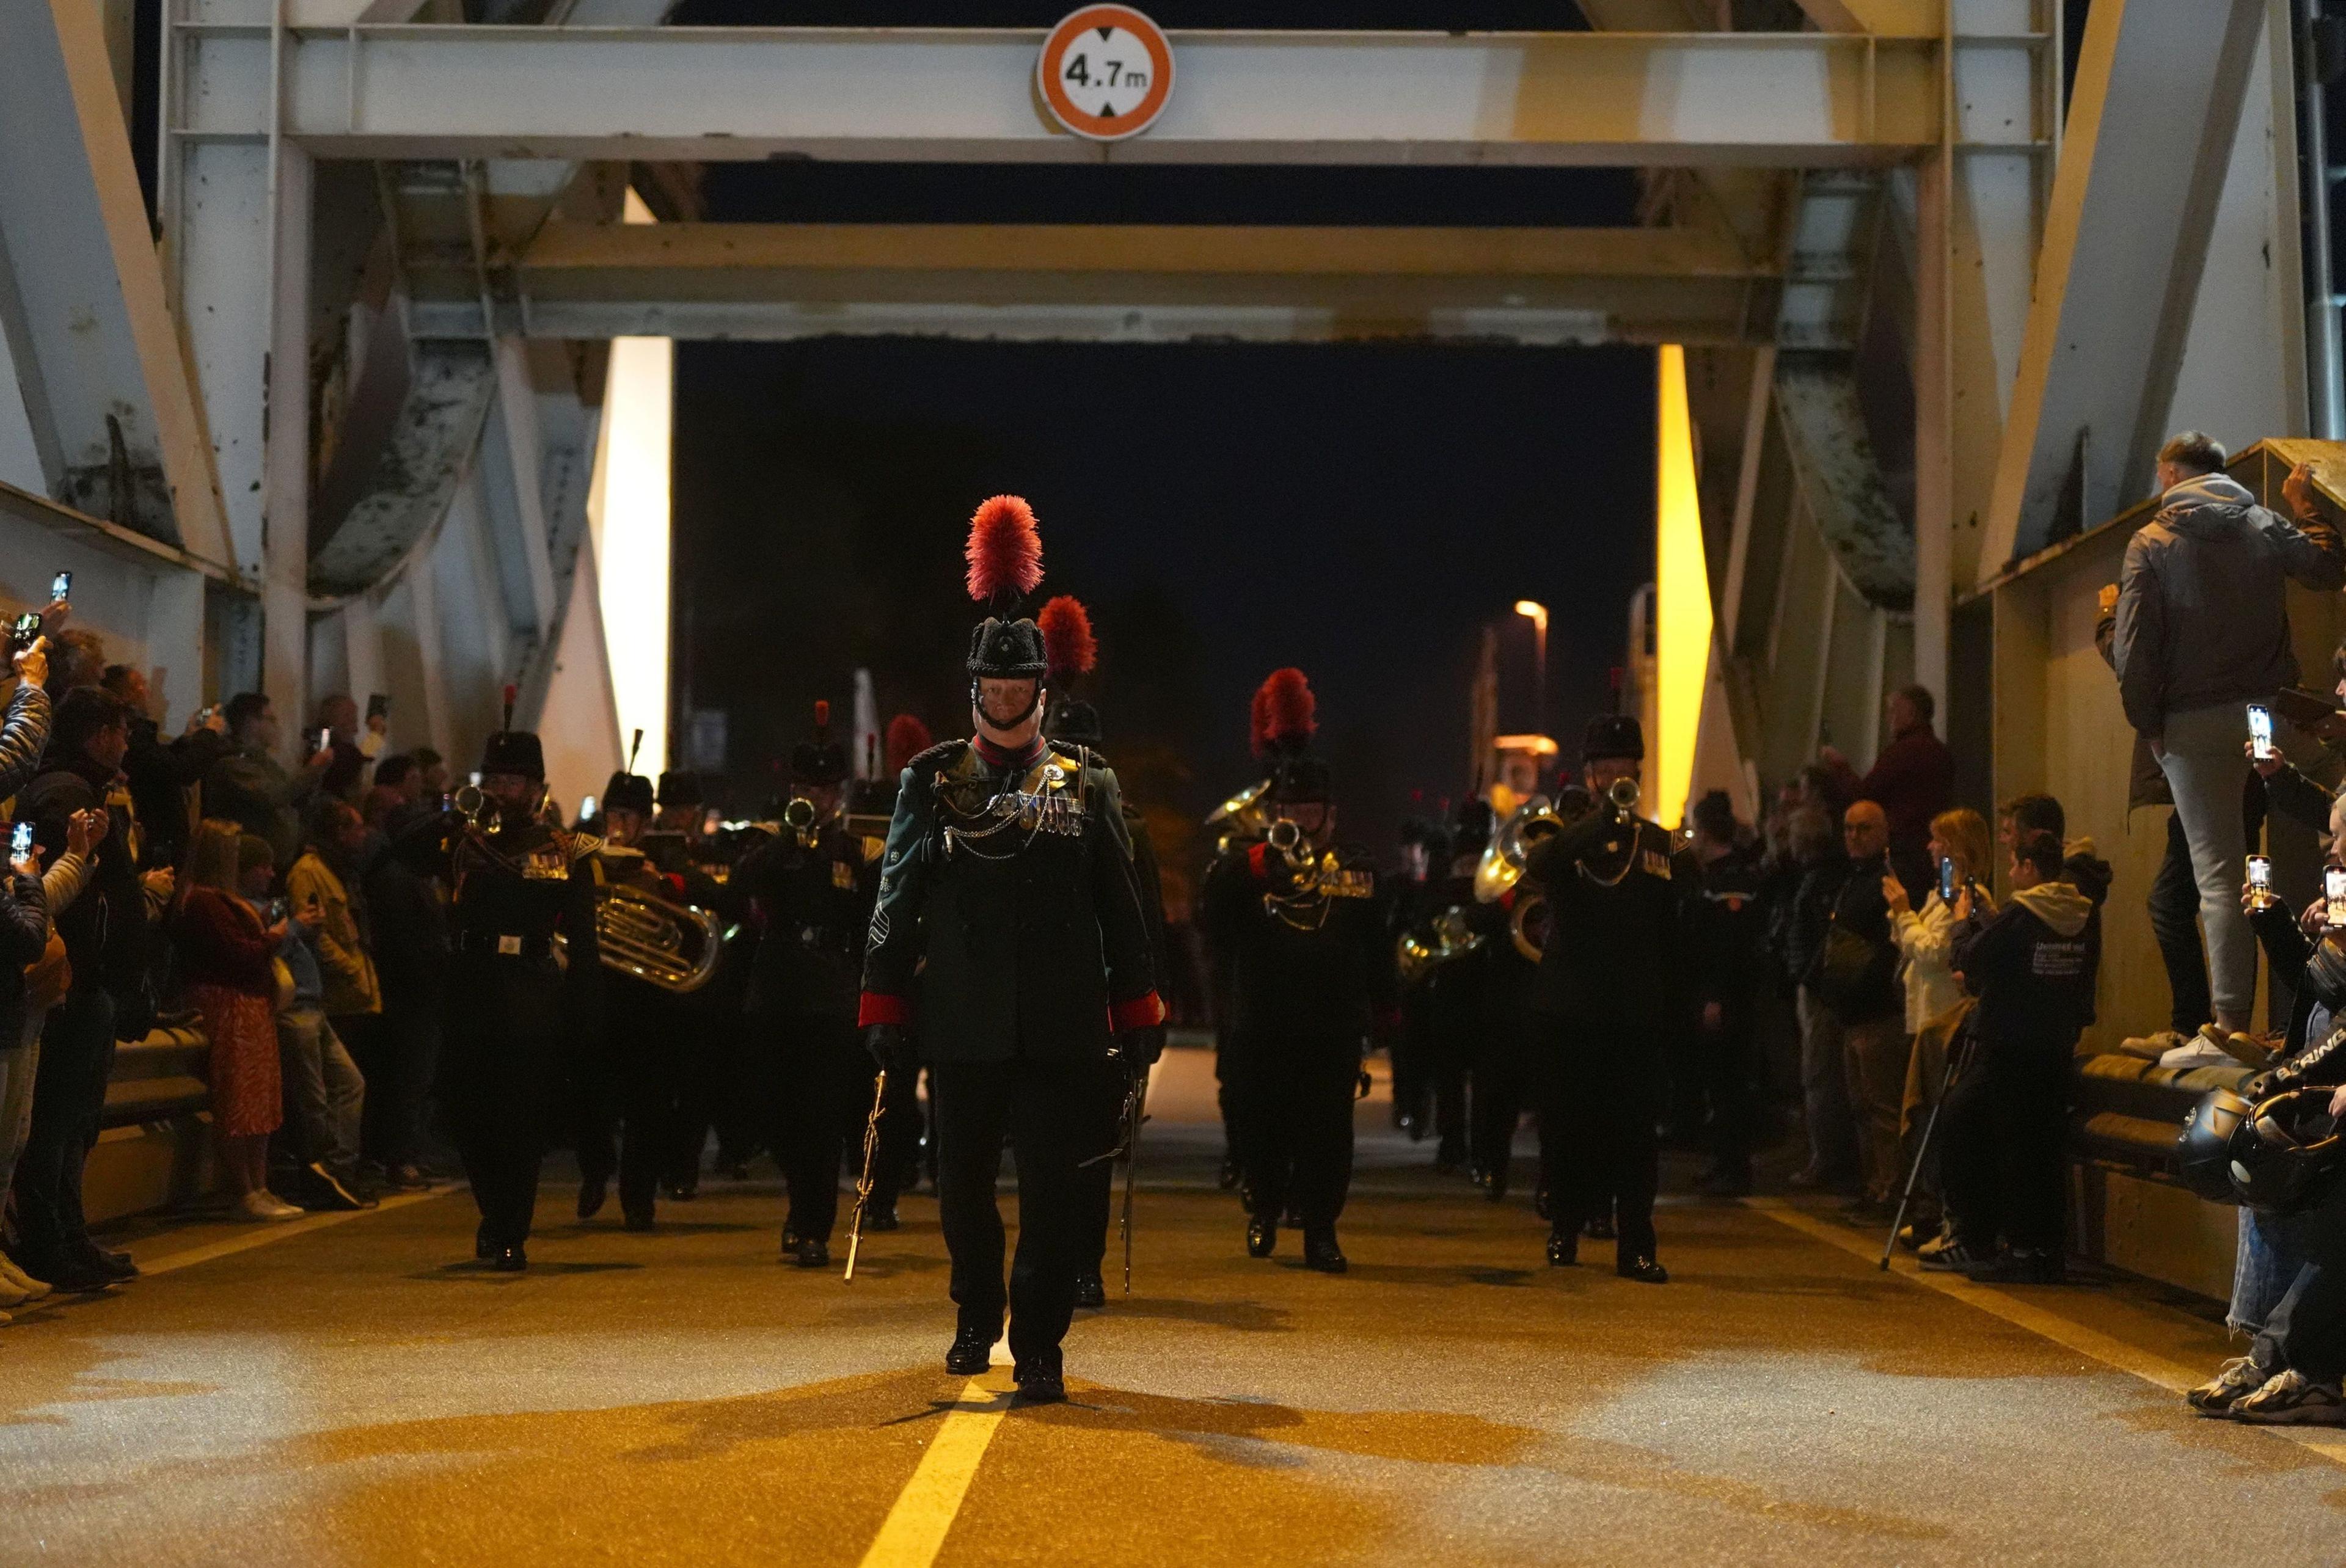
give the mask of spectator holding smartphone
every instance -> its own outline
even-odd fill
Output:
[[[2290,522],[2257,504],[2249,491],[2224,473],[2225,449],[2203,433],[2185,433],[2169,440],[2158,453],[2161,509],[2128,543],[2121,573],[2111,649],[2127,718],[2149,746],[2168,782],[2190,854],[2208,945],[2213,1012],[2224,1034],[2249,1028],[2257,969],[2255,940],[2238,903],[2247,845],[2243,817],[2245,704],[2266,702],[2298,677],[2286,609],[2290,582],[2321,591],[2346,587],[2346,554],[2334,529],[2320,519],[2309,466],[2293,470],[2282,490],[2298,521]]]
[[[270,699],[259,692],[246,692],[230,700],[226,711],[230,746],[210,767],[204,777],[204,806],[207,812],[237,822],[243,830],[267,840],[279,866],[291,866],[300,850],[301,836],[299,809],[317,792],[335,758],[331,748],[312,752],[300,772],[289,775],[276,757],[280,741],[278,716]]]
[[[180,975],[189,1003],[201,1013],[210,1045],[211,1112],[220,1171],[239,1210],[248,1218],[270,1222],[297,1217],[304,1211],[276,1197],[266,1186],[268,1138],[281,1124],[281,1084],[276,1017],[278,982],[273,961],[288,932],[288,921],[265,921],[244,891],[254,882],[264,887],[274,868],[265,841],[223,819],[206,819],[198,828],[189,864],[190,885],[173,921]]]
[[[21,853],[12,855],[5,877],[0,877],[0,1140],[5,1140],[15,1119],[6,1113],[17,1098],[30,1098],[15,1079],[29,1076],[32,1065],[23,1039],[26,971],[39,960],[47,942],[49,921],[36,860],[28,842]],[[0,1324],[8,1320],[5,1308],[19,1305],[36,1295],[33,1280],[18,1281],[0,1273]]]
[[[107,831],[107,814],[102,808],[76,812],[68,820],[67,848],[41,876],[48,928],[43,950],[24,974],[20,1030],[13,1049],[0,1037],[0,1051],[9,1054],[5,1087],[0,1087],[0,1199],[8,1196],[30,1132],[31,1113],[41,1056],[43,1030],[51,1008],[63,997],[70,974],[65,946],[56,930],[56,916],[78,898],[90,869],[94,848]],[[0,1282],[25,1292],[30,1299],[48,1295],[51,1286],[22,1268],[14,1254],[0,1253]]]

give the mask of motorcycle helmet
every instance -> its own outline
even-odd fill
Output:
[[[2346,1157],[2346,1139],[2340,1136],[2338,1121],[2328,1113],[2332,1092],[2325,1087],[2288,1090],[2259,1102],[2235,1128],[2230,1142],[2230,1176],[2240,1201],[2265,1213],[2288,1214],[2308,1207],[2326,1194]]]
[[[2241,1202],[2231,1178],[2231,1140],[2252,1109],[2249,1102],[2229,1090],[2218,1088],[2208,1092],[2187,1116],[2174,1150],[2174,1169],[2182,1185],[2203,1198],[2227,1205]]]

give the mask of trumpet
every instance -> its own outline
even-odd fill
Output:
[[[1640,799],[1640,788],[1635,777],[1626,776],[1613,781],[1607,788],[1606,794],[1607,802],[1617,817],[1626,820],[1633,816]]]
[[[781,825],[790,830],[801,849],[812,847],[819,813],[812,801],[803,797],[793,797],[785,803],[780,817]]]

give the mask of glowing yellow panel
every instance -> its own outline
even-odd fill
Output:
[[[596,540],[603,625],[623,755],[634,729],[645,731],[636,771],[656,778],[667,766],[670,601],[670,472],[674,357],[673,341],[663,338],[618,338],[611,341],[603,417],[604,465]],[[631,189],[627,195],[626,221],[651,222],[652,216]]]
[[[1698,502],[1683,348],[1667,344],[1659,350],[1656,561],[1658,713],[1648,781],[1655,818],[1667,827],[1678,827],[1687,803],[1708,677],[1713,625]]]

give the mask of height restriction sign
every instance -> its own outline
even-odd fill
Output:
[[[1160,115],[1169,97],[1174,76],[1171,49],[1163,30],[1136,9],[1120,4],[1084,5],[1056,24],[1046,39],[1037,62],[1037,87],[1053,116],[1067,131],[1099,141],[1123,139],[1144,130]]]

